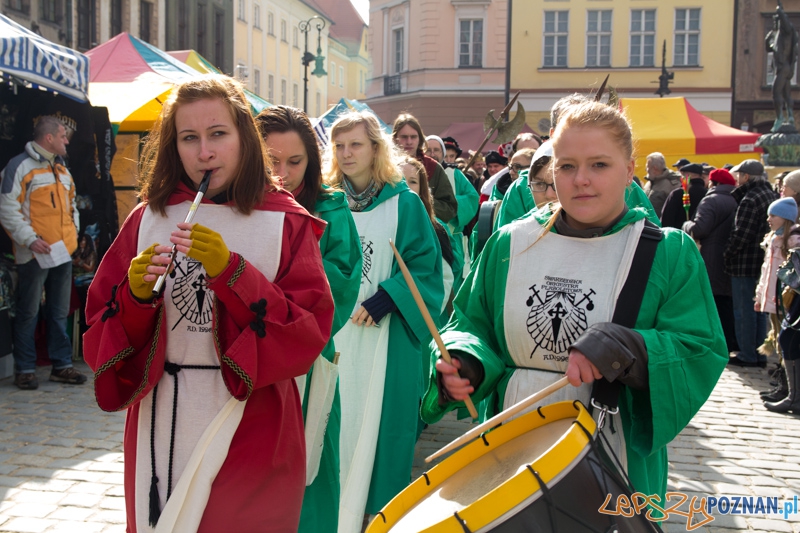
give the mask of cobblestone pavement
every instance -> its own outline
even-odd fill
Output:
[[[40,388],[36,391],[18,391],[10,378],[0,381],[0,531],[51,533],[69,531],[84,533],[124,531],[124,512],[121,447],[124,415],[120,413],[104,413],[96,406],[91,381],[79,387],[47,382],[49,369],[39,369]],[[768,387],[768,379],[763,369],[726,369],[712,396],[691,423],[670,446],[670,489],[693,495],[733,495],[776,496],[782,501],[800,494],[800,417],[774,414],[763,410],[757,392]],[[719,533],[742,531],[800,533],[800,513],[785,519],[717,515],[713,523],[696,531]],[[471,426],[467,421],[459,421],[451,414],[441,422],[424,430],[417,447],[414,476],[423,472],[423,458],[456,438]],[[686,523],[672,520],[664,526],[668,533],[686,531]],[[91,376],[89,369],[82,363],[76,367]]]

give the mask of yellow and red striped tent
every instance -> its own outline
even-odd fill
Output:
[[[668,167],[683,157],[698,163],[704,162],[718,168],[727,163],[735,165],[746,159],[760,159],[761,150],[755,148],[755,142],[761,134],[743,131],[719,123],[701,114],[683,96],[673,98],[620,98],[620,104],[632,126],[635,145],[636,175],[642,177],[646,175],[645,164],[646,156],[653,152],[661,152],[665,156]]]

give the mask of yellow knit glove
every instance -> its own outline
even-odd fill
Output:
[[[155,280],[151,282],[144,281],[143,277],[148,274],[146,267],[152,264],[151,259],[155,255],[154,248],[159,245],[156,243],[143,251],[131,261],[128,273],[128,277],[130,290],[134,297],[141,301],[149,301],[153,299],[152,290],[155,284]]]
[[[210,229],[199,224],[194,224],[192,228],[191,235],[192,245],[187,254],[188,256],[201,262],[209,276],[214,278],[221,274],[230,262],[230,253],[225,243],[220,234]]]

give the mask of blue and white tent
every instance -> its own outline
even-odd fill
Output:
[[[13,77],[82,102],[88,102],[89,60],[85,55],[66,47],[55,44],[32,32],[0,13],[0,72],[5,77]]]

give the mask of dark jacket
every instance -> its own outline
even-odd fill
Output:
[[[731,194],[735,187],[731,185],[718,185],[708,191],[706,195],[699,203],[693,220],[683,223],[683,230],[697,240],[701,246],[700,252],[705,262],[709,277],[713,294],[721,296],[731,296],[731,284],[730,275],[725,273],[723,256],[733,225],[737,207],[737,203]]]
[[[666,169],[662,174],[654,176],[647,175],[647,182],[643,188],[649,199],[656,213],[660,215],[668,195],[674,190],[681,187],[681,176],[679,173]]]
[[[769,183],[763,179],[751,180],[733,190],[732,196],[738,203],[733,227],[724,254],[725,272],[733,276],[759,278],[764,256],[764,251],[760,245],[765,235],[769,230],[767,219],[767,212],[769,205],[779,197],[772,189]]]
[[[690,208],[688,218],[685,210],[683,206],[683,189],[679,187],[671,192],[668,196],[664,204],[661,214],[662,227],[672,227],[678,229],[682,229],[683,223],[694,218],[695,212],[697,207],[707,191],[705,185],[705,181],[701,178],[696,178],[689,181]]]
[[[457,210],[457,202],[453,188],[442,166],[430,157],[426,156],[419,152],[417,158],[423,165],[426,171],[428,179],[428,183],[433,199],[433,207],[436,217],[446,223],[455,217]]]

